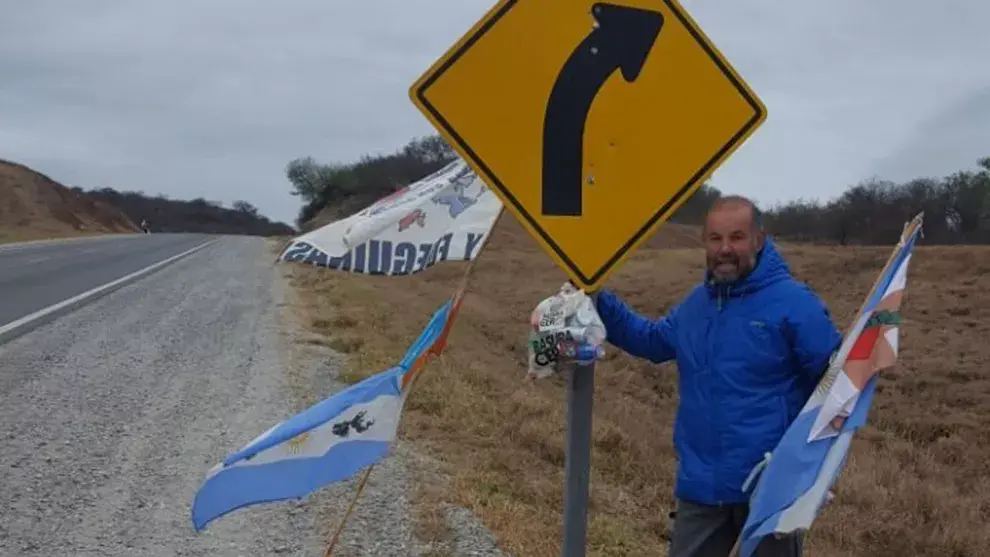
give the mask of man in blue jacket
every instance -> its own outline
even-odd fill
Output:
[[[842,339],[823,303],[811,289],[793,278],[788,266],[763,230],[759,210],[746,197],[724,196],[709,210],[703,232],[708,261],[704,280],[663,317],[655,321],[640,316],[607,290],[597,293],[596,306],[607,330],[607,341],[632,355],[658,363],[673,360],[677,361],[680,403],[676,416],[674,443],[679,460],[675,494],[677,504],[669,557],[727,557],[748,515],[748,495],[741,486],[754,467],[774,448],[817,384]],[[797,536],[782,539],[766,538],[756,553],[760,557],[800,557],[802,540]]]

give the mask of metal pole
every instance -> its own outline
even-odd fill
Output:
[[[566,449],[563,536],[562,557],[586,557],[587,520],[589,501],[589,491],[593,401],[595,365],[593,361],[590,365],[575,365],[571,371],[567,394],[567,438]]]

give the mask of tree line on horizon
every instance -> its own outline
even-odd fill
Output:
[[[962,170],[941,178],[925,177],[900,183],[874,178],[861,181],[830,201],[800,199],[763,209],[768,231],[775,236],[794,241],[831,244],[890,244],[898,239],[905,223],[920,211],[925,213],[925,242],[937,244],[990,244],[990,157],[979,159],[975,170]],[[297,219],[297,226],[304,230],[322,211],[335,209],[344,214],[354,212],[387,195],[436,171],[458,158],[457,154],[438,134],[414,139],[393,153],[363,156],[351,163],[319,163],[311,156],[296,158],[288,163],[285,170],[293,194],[304,202]],[[706,183],[672,215],[670,222],[700,225],[708,208],[723,192]]]
[[[927,244],[990,244],[990,156],[978,160],[975,169],[958,171],[943,177],[922,177],[901,183],[875,178],[864,180],[849,188],[838,197],[826,202],[800,199],[773,207],[766,211],[767,226],[775,235],[798,241],[835,244],[890,244],[900,237],[904,224],[920,212],[924,212],[924,237]]]
[[[171,233],[197,233],[272,236],[295,234],[294,228],[284,223],[272,221],[260,214],[258,208],[246,201],[235,201],[229,209],[220,202],[198,198],[191,200],[172,199],[164,195],[149,196],[139,192],[117,190],[107,187],[85,190],[77,185],[69,189],[107,203],[123,212],[130,220],[139,225],[142,220],[147,220],[152,232]]]

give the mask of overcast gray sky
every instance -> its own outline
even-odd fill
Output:
[[[349,2],[334,0],[171,0],[164,2],[125,0],[0,0],[0,156],[25,163],[67,184],[169,194],[174,197],[251,201],[268,217],[293,224],[300,201],[290,195],[283,168],[290,159],[310,154],[322,162],[351,160],[365,153],[392,152],[413,137],[434,133],[406,96],[410,84],[491,6],[493,0],[380,0]],[[873,175],[898,180],[974,167],[977,157],[990,155],[990,3],[985,0],[944,0],[938,3],[909,0],[683,0],[684,6],[768,105],[769,120],[716,174],[714,184],[725,192],[749,194],[765,204],[802,197],[828,199],[859,180]]]

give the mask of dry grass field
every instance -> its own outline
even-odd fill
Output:
[[[958,557],[986,555],[990,546],[990,347],[990,293],[979,277],[990,276],[990,247],[925,247],[923,239],[909,270],[898,366],[883,374],[868,425],[854,443],[849,462],[836,487],[837,498],[825,509],[808,537],[806,555],[819,557],[902,556]],[[564,381],[556,377],[532,384],[525,380],[527,319],[532,308],[567,279],[507,213],[477,265],[445,356],[427,369],[408,402],[400,435],[439,460],[448,481],[420,503],[429,506],[445,499],[471,509],[498,536],[501,547],[520,557],[555,557],[559,554],[564,456]],[[666,516],[671,507],[675,460],[671,437],[677,399],[674,364],[655,365],[626,356],[611,347],[596,376],[589,556],[666,555]],[[453,293],[465,266],[449,262],[412,277],[366,277],[290,265],[291,281],[311,303],[310,325],[332,346],[349,355],[345,378],[352,381],[396,363],[440,304]],[[612,277],[609,286],[646,315],[659,316],[702,278],[703,261],[695,230],[669,224]],[[881,269],[896,238],[886,247],[781,246],[797,277],[810,283],[824,297],[843,332]],[[427,520],[420,530],[425,535],[444,536],[444,528]]]

